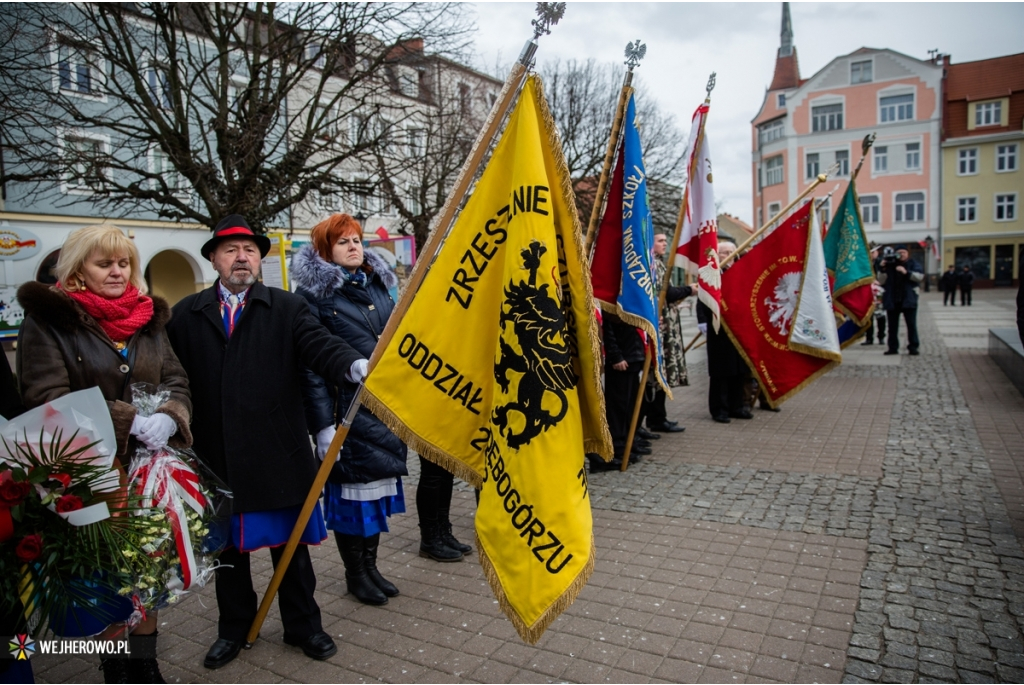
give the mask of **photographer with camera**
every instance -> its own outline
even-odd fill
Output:
[[[899,319],[901,312],[907,325],[908,345],[908,354],[919,355],[919,341],[916,322],[919,292],[919,285],[924,279],[923,269],[915,260],[911,259],[905,245],[899,245],[894,249],[887,246],[883,251],[877,280],[884,288],[882,300],[888,321],[888,350],[883,354],[890,355],[898,354],[898,345]]]

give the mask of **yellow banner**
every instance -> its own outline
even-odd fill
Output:
[[[475,522],[481,562],[501,606],[525,641],[534,643],[558,614],[570,605],[590,576],[595,558],[584,454],[592,451],[610,460],[612,451],[599,380],[599,351],[593,299],[583,253],[583,242],[561,146],[537,76],[530,76],[488,165],[366,385],[368,406],[416,451],[482,489]]]

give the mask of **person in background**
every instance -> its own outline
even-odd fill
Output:
[[[905,245],[898,245],[893,254],[887,254],[883,260],[878,276],[878,281],[883,287],[883,306],[886,312],[888,323],[888,348],[884,355],[898,355],[899,320],[901,313],[907,325],[908,345],[908,353],[913,356],[919,354],[919,342],[916,319],[919,295],[918,285],[924,280],[924,274],[919,264],[910,257]]]
[[[400,590],[382,576],[376,566],[381,533],[388,531],[387,517],[406,511],[401,477],[406,475],[407,446],[363,405],[356,415],[325,490],[324,511],[327,528],[333,531],[344,564],[347,590],[363,604],[383,605]],[[348,214],[334,214],[311,230],[311,244],[302,247],[292,258],[291,276],[297,292],[307,300],[314,315],[334,335],[345,340],[365,357],[370,358],[395,306],[388,291],[397,284],[397,277],[374,251],[363,249],[361,225]],[[307,429],[315,436],[318,459],[323,459],[339,425],[359,386],[347,380],[337,386],[311,371],[305,370],[304,393]]]
[[[721,423],[730,423],[732,418],[743,419],[752,419],[753,415],[750,408],[746,403],[747,386],[750,378],[750,371],[724,330],[714,331],[712,324],[712,312],[704,303],[698,302],[697,312],[698,326],[707,338],[708,372],[710,377],[709,394],[709,411],[714,421]],[[719,241],[718,246],[719,264],[736,250],[736,245],[728,241]]]
[[[190,379],[195,409],[193,427],[196,454],[232,491],[231,537],[221,554],[216,576],[218,637],[203,660],[206,669],[222,668],[237,656],[257,615],[257,601],[250,570],[250,552],[268,547],[275,568],[316,478],[318,466],[305,430],[301,368],[307,367],[336,385],[363,380],[368,361],[344,341],[332,335],[312,314],[303,297],[259,283],[261,260],[271,249],[268,237],[255,234],[241,215],[229,215],[219,222],[200,251],[220,277],[212,286],[176,303],[168,330],[169,338]],[[321,508],[315,507],[280,585],[278,597],[285,644],[299,647],[307,657],[323,661],[338,652],[334,641],[322,628],[321,613],[314,596],[316,581],[307,546],[327,539]]]
[[[943,292],[943,305],[947,307],[947,303],[955,307],[958,278],[954,264],[950,264],[947,271],[942,274],[939,284],[940,288]]]
[[[975,277],[969,265],[964,265],[961,272],[957,275],[957,282],[959,286],[961,297],[961,306],[971,306],[972,300],[972,296],[973,284]]]
[[[98,386],[107,402],[117,441],[116,464],[124,479],[138,443],[154,451],[168,445],[185,449],[192,445],[190,426],[192,406],[188,379],[170,344],[165,328],[172,312],[163,298],[146,296],[138,252],[133,241],[114,225],[97,225],[74,230],[63,243],[56,269],[58,281],[54,287],[31,281],[19,287],[18,298],[26,314],[19,332],[16,367],[24,407],[31,409],[69,393]],[[156,658],[134,659],[101,657],[105,682],[164,683]],[[131,384],[148,383],[170,390],[170,399],[149,418],[139,417],[132,403]],[[151,612],[132,632],[130,638],[141,650],[156,654],[157,612]],[[101,634],[101,639],[124,631],[118,623]],[[126,602],[125,620],[132,612],[131,602]]]

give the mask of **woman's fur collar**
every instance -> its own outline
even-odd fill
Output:
[[[290,275],[294,284],[312,294],[316,300],[325,298],[344,285],[343,268],[322,258],[312,245],[306,244],[292,258]],[[387,290],[397,285],[397,277],[386,262],[373,250],[364,246],[364,265],[368,265],[372,271],[368,275],[368,280],[372,281],[376,276]]]
[[[68,295],[54,287],[38,282],[25,282],[18,290],[17,298],[25,313],[56,328],[72,331],[82,327],[83,317],[89,316]],[[151,327],[158,330],[164,327],[171,317],[171,309],[164,298],[150,295],[153,301],[154,309],[153,317],[145,327]]]

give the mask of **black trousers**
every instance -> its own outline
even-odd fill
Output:
[[[416,501],[417,512],[421,528],[427,525],[438,522],[447,524],[449,520],[454,478],[452,474],[440,466],[420,456],[420,480],[417,488]]]
[[[641,417],[645,418],[647,427],[658,426],[663,426],[667,419],[667,411],[666,404],[667,396],[664,390],[658,385],[653,385],[649,384],[645,389],[643,404],[641,410]]]
[[[917,351],[920,345],[917,328],[916,318],[917,312],[916,308],[905,309],[900,308],[890,310],[886,310],[889,330],[888,335],[888,350],[894,352],[898,351],[899,341],[898,339],[900,314],[902,314],[907,326],[908,346],[908,351]]]
[[[970,306],[972,302],[972,287],[966,288],[960,288],[961,298],[961,306]]]
[[[944,291],[943,303],[945,307],[948,303],[955,307],[956,301],[956,293],[955,289],[952,289]]]
[[[216,593],[219,612],[218,631],[219,637],[235,641],[244,641],[258,610],[258,599],[252,583],[250,567],[250,554],[241,552],[233,546],[225,549],[219,557],[221,565],[216,572]],[[316,579],[307,547],[301,543],[297,548],[279,589],[278,599],[285,635],[301,640],[322,630],[321,613],[314,597]],[[270,550],[272,561],[276,569],[284,549],[284,545]]]
[[[606,415],[613,443],[617,456],[621,456],[626,440],[640,386],[640,380],[639,375],[642,368],[642,362],[630,363],[626,371],[618,371],[610,366],[606,366],[605,381]]]
[[[710,375],[709,394],[709,411],[713,417],[726,417],[731,413],[740,413],[745,406],[746,386],[750,377],[743,373],[730,376]]]

